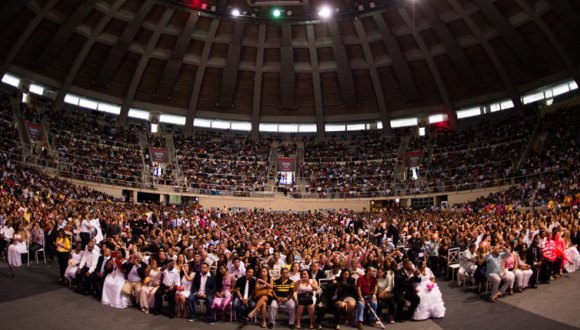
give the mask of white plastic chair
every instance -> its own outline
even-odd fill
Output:
[[[456,248],[450,248],[448,251],[448,268],[451,269],[452,275],[452,282],[454,282],[454,279],[455,271],[459,269],[460,265],[459,261],[460,259],[460,248],[458,247]]]
[[[42,252],[44,262],[46,265],[46,259],[45,244],[45,240],[43,236],[42,246],[43,247],[35,251],[35,258],[37,265],[39,262],[38,257],[38,253],[41,252]]]
[[[24,252],[20,254],[22,258],[22,254],[26,254],[27,262],[27,266],[30,266],[30,254],[29,243],[27,239],[26,240],[26,252]]]

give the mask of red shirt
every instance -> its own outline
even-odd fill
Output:
[[[375,277],[370,277],[369,279],[366,275],[358,278],[356,286],[361,289],[361,292],[363,296],[368,296],[372,294],[374,289],[377,285],[377,281]]]

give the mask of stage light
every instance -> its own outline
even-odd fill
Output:
[[[280,9],[276,8],[277,9],[273,9],[272,14],[274,18],[278,18],[280,17],[282,13]]]
[[[322,18],[324,19],[328,18],[332,15],[332,11],[329,6],[324,6],[318,11],[318,15]]]
[[[231,12],[232,16],[236,17],[240,16],[240,11],[237,9],[233,9]]]

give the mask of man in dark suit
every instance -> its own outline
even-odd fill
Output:
[[[209,271],[209,265],[204,262],[201,266],[201,272],[196,273],[192,283],[191,292],[188,298],[188,305],[190,312],[189,322],[195,320],[195,305],[198,300],[204,301],[206,306],[206,318],[207,322],[211,322],[215,321],[212,313],[211,308],[216,292],[216,282],[214,277],[212,277]]]
[[[526,264],[530,265],[533,272],[532,276],[531,276],[528,284],[530,288],[537,288],[538,273],[540,270],[542,263],[542,251],[539,245],[539,235],[536,235],[533,239],[531,245],[526,252]]]
[[[405,260],[403,268],[395,272],[395,284],[393,290],[395,300],[397,304],[397,321],[409,320],[411,318],[420,302],[420,299],[413,284],[421,282],[421,278],[417,270],[413,271],[413,263],[409,260]],[[405,304],[405,300],[409,301],[410,305],[406,314],[403,310]]]
[[[392,241],[393,245],[397,246],[399,238],[400,233],[399,235],[398,223],[397,219],[393,219],[390,224],[387,231],[387,237],[392,239]]]
[[[309,273],[311,279],[314,279],[318,281],[321,279],[324,279],[326,276],[323,270],[320,269],[320,263],[317,261],[316,261],[311,264],[311,265]]]
[[[102,291],[104,283],[106,276],[113,270],[107,270],[106,265],[107,261],[111,258],[111,250],[105,246],[102,251],[102,255],[99,257],[95,271],[93,274],[92,279],[93,294],[96,298],[100,300],[102,295]]]
[[[46,255],[49,260],[47,261],[51,264],[53,260],[55,255],[56,248],[55,243],[57,236],[57,229],[55,228],[55,224],[52,220],[47,223],[48,228],[45,233],[45,247]]]
[[[256,279],[252,276],[254,276],[254,272],[253,268],[247,268],[245,272],[245,276],[241,277],[236,280],[234,300],[233,307],[244,323],[248,322],[247,314],[253,309],[255,305],[255,301],[252,299],[254,294],[256,283]]]

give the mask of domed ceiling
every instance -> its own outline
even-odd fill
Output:
[[[580,41],[580,0],[401,0],[397,1],[301,0],[267,2],[263,0],[5,0],[0,3],[0,74],[11,72],[58,89],[57,106],[62,105],[65,93],[75,93],[122,105],[121,120],[125,119],[130,108],[140,108],[187,116],[186,125],[191,126],[195,118],[215,118],[264,122],[316,123],[320,129],[326,122],[376,120],[386,123],[392,118],[434,112],[443,107],[455,109],[492,100],[511,99],[517,108],[521,94],[543,85],[569,78],[579,81]],[[323,20],[316,14],[323,5],[330,5],[332,16]],[[280,8],[281,16],[275,19],[271,14],[272,8]],[[240,16],[232,17],[234,8]]]

